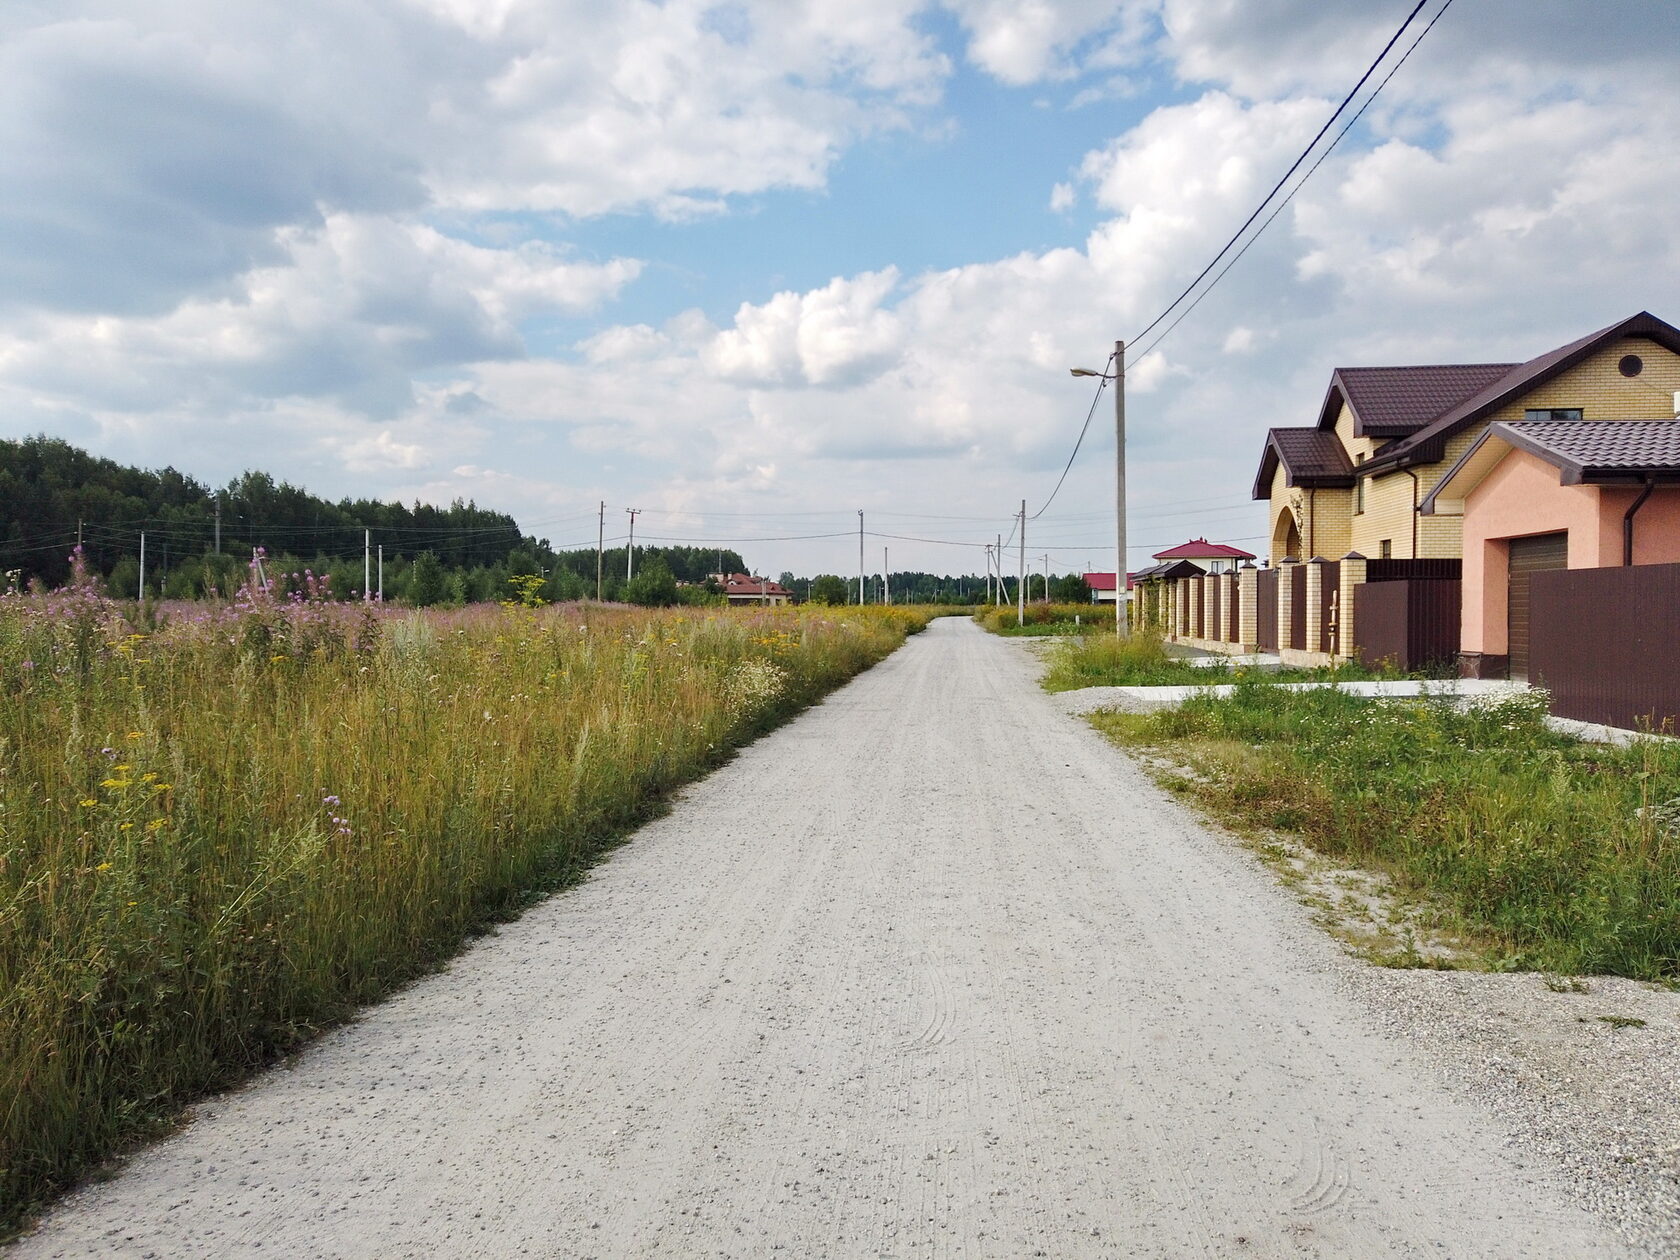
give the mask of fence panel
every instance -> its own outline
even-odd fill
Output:
[[[1321,571],[1321,595],[1319,613],[1319,623],[1315,629],[1313,648],[1318,651],[1331,652],[1337,648],[1334,639],[1339,597],[1339,562],[1323,562],[1318,566]]]
[[[1262,569],[1257,572],[1256,592],[1257,646],[1261,652],[1276,652],[1278,648],[1277,617],[1279,572],[1274,569]]]
[[[1550,690],[1554,715],[1629,729],[1680,727],[1680,564],[1537,572],[1530,577],[1530,679]]]
[[[1402,580],[1462,580],[1462,559],[1374,559],[1366,561],[1366,582],[1373,583]]]
[[[1443,669],[1453,664],[1459,652],[1462,582],[1438,579],[1392,580],[1354,586],[1356,657],[1370,668],[1389,664],[1404,671]]]

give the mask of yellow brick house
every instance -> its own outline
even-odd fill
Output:
[[[1427,516],[1418,510],[1444,474],[1494,421],[1534,419],[1667,420],[1675,418],[1680,379],[1680,330],[1644,312],[1523,363],[1337,368],[1314,426],[1269,430],[1252,495],[1269,503],[1270,562],[1340,557],[1353,551],[1369,559],[1460,559],[1462,517],[1439,510]]]

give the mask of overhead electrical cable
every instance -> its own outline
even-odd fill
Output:
[[[1311,141],[1233,235],[1214,257],[1180,294],[1136,336],[1128,344],[1139,342],[1172,313],[1236,244],[1311,154],[1315,147],[1331,128],[1430,0],[1419,0],[1403,22]]]
[[[1140,360],[1157,347],[1213,290],[1236,263],[1240,260],[1300,191],[1370,106],[1451,5],[1453,0],[1446,1],[1359,108],[1319,155],[1312,165],[1241,248],[1214,277],[1211,283],[1152,341],[1136,356]]]

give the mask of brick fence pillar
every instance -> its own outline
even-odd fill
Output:
[[[1280,652],[1290,649],[1293,641],[1292,621],[1294,582],[1304,581],[1304,575],[1300,574],[1301,564],[1296,560],[1287,557],[1278,564],[1277,603],[1277,640]]]
[[[1324,557],[1314,556],[1305,564],[1306,588],[1306,629],[1305,640],[1306,650],[1318,652],[1327,650],[1323,638],[1324,608],[1328,595],[1324,588]]]
[[[1367,559],[1358,553],[1350,551],[1340,562],[1340,584],[1337,633],[1334,650],[1341,659],[1356,660],[1358,653],[1355,620],[1355,587],[1366,582]]]

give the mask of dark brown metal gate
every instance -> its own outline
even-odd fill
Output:
[[[1318,624],[1315,635],[1314,650],[1326,652],[1336,651],[1334,639],[1339,609],[1339,562],[1327,561],[1317,565],[1321,572],[1321,597]]]
[[[1630,729],[1680,727],[1680,564],[1534,572],[1530,586],[1530,661],[1533,681],[1551,691],[1551,711],[1558,716]]]
[[[1260,569],[1256,575],[1256,638],[1258,648],[1264,652],[1276,652],[1278,648],[1278,591],[1279,571],[1274,569]]]
[[[1527,681],[1530,673],[1530,634],[1533,621],[1530,596],[1532,575],[1539,573],[1566,569],[1568,558],[1568,533],[1562,532],[1510,540],[1509,546],[1508,631],[1509,675],[1512,680]]]
[[[1451,666],[1459,652],[1462,584],[1457,581],[1427,579],[1358,584],[1352,588],[1356,642],[1352,649],[1362,663],[1373,668],[1388,666],[1405,671],[1445,671]]]

